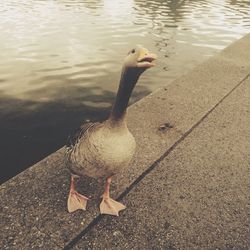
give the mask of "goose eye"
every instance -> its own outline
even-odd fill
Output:
[[[135,49],[132,49],[131,52],[132,54],[135,53]]]

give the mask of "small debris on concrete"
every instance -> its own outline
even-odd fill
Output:
[[[161,125],[160,125],[158,129],[159,131],[164,132],[162,131],[166,132],[165,131],[170,129],[173,128],[173,127],[174,126],[169,123],[165,123]]]

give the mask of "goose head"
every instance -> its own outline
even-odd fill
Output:
[[[124,61],[123,67],[134,71],[138,71],[138,73],[142,73],[143,72],[147,69],[152,67],[155,66],[154,61],[155,61],[157,57],[156,54],[151,53],[145,48],[140,45],[138,45],[129,51]]]

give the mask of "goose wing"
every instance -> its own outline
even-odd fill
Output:
[[[84,137],[87,133],[87,131],[96,126],[99,123],[93,123],[89,122],[82,125],[76,129],[71,132],[68,138],[66,145],[66,147],[71,148],[75,146],[79,140],[80,139]]]

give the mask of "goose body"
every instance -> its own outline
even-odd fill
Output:
[[[144,47],[137,46],[129,52],[125,59],[123,64],[120,82],[116,98],[111,111],[109,118],[105,121],[101,123],[89,123],[82,125],[78,131],[71,136],[66,149],[66,163],[71,172],[71,183],[68,201],[68,211],[72,212],[78,209],[86,210],[86,206],[88,198],[78,193],[75,188],[75,180],[82,176],[87,176],[96,178],[105,177],[107,180],[100,208],[101,213],[113,215],[118,215],[118,211],[125,209],[124,205],[115,201],[109,197],[109,190],[112,176],[119,173],[123,168],[127,168],[134,154],[136,144],[133,136],[128,129],[126,121],[126,111],[131,93],[141,74],[147,69],[155,65],[153,63],[157,56],[149,53]]]
[[[136,144],[133,136],[128,129],[125,122],[120,125],[115,127],[108,120],[102,123],[95,123],[85,124],[85,128],[83,127],[84,134],[76,140],[75,144],[71,145],[69,157],[70,167],[72,172],[80,176],[87,176],[96,178],[101,177],[107,178],[116,174],[128,166],[134,154]]]

